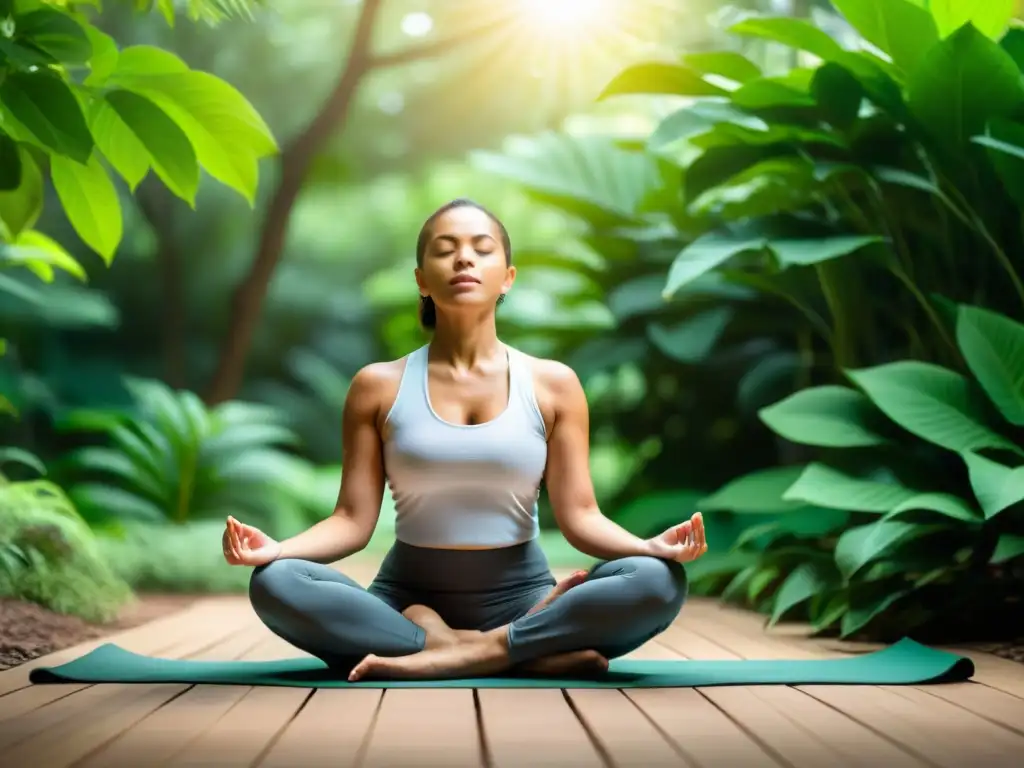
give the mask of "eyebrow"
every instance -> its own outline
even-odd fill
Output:
[[[457,245],[459,240],[456,236],[447,234],[442,234],[434,237],[433,242],[444,241]],[[490,234],[478,234],[472,236],[471,239],[473,242],[477,242],[481,240],[489,240],[496,243],[497,241]]]

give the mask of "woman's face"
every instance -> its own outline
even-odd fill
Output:
[[[461,306],[494,306],[500,296],[511,288],[515,275],[515,268],[507,265],[507,257],[502,245],[500,230],[488,215],[473,206],[463,206],[446,211],[434,221],[423,259],[422,267],[416,268],[416,278],[422,295],[431,297],[439,308],[455,308]]]

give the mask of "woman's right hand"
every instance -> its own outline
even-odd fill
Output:
[[[224,557],[229,564],[234,565],[260,566],[272,562],[281,555],[281,545],[254,526],[244,524],[228,516],[225,530],[222,539],[222,546]]]

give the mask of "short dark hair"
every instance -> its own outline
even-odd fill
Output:
[[[458,198],[447,203],[431,214],[424,223],[418,235],[416,247],[416,262],[418,267],[422,268],[428,243],[431,236],[433,226],[438,217],[451,210],[464,207],[470,207],[475,208],[483,213],[494,222],[499,231],[507,265],[512,265],[512,250],[510,238],[506,228],[498,217],[482,205],[468,198]],[[436,307],[431,297],[421,297],[419,312],[419,316],[422,327],[429,330],[436,327]]]

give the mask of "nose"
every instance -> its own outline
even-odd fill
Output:
[[[475,252],[472,245],[467,245],[457,249],[455,257],[455,267],[458,268],[471,267],[474,262]]]

